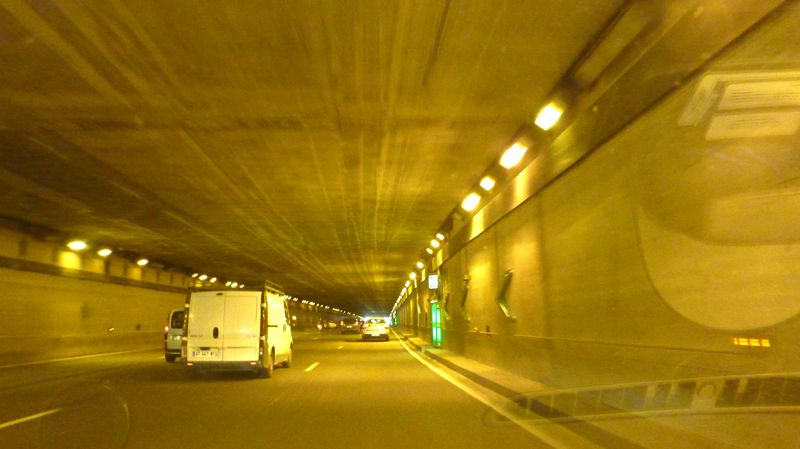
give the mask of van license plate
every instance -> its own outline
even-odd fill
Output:
[[[377,336],[375,337],[380,336],[383,334],[377,333],[373,333],[372,336]]]
[[[202,357],[200,358],[207,357],[212,358],[216,357],[216,352],[214,351],[193,351],[192,353],[193,357]]]

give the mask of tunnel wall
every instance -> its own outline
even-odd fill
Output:
[[[73,356],[162,347],[164,327],[170,310],[183,307],[187,290],[194,280],[181,270],[174,268],[138,266],[134,260],[115,255],[103,258],[90,251],[79,253],[68,250],[62,241],[49,240],[45,237],[19,229],[1,228],[0,235],[0,313],[0,366]],[[295,301],[289,301],[290,314],[296,318],[295,330],[311,330],[322,318],[340,320],[340,315]]]
[[[798,371],[800,308],[800,237],[796,231],[800,170],[795,136],[764,136],[742,139],[709,138],[711,110],[695,125],[680,125],[681,117],[701,85],[742,67],[758,54],[758,59],[800,62],[800,50],[774,42],[796,42],[800,33],[792,24],[800,15],[796,5],[773,19],[773,26],[758,29],[724,53],[703,75],[691,80],[557,176],[545,177],[559,161],[545,159],[548,153],[566,154],[579,134],[564,133],[484,207],[452,233],[430,267],[443,278],[437,299],[419,287],[408,294],[397,310],[401,329],[430,341],[429,323],[419,317],[430,312],[430,300],[438,299],[447,312],[443,335],[443,348],[553,386],[569,387],[713,375]],[[513,273],[507,291],[508,317],[497,302],[505,273]]]

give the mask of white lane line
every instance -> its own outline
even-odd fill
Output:
[[[305,369],[305,372],[309,372],[316,368],[319,364],[319,362],[316,362],[314,363]]]
[[[56,408],[50,410],[25,417],[21,418],[11,421],[0,424],[0,429],[10,427],[22,423],[33,420],[52,414],[56,413],[62,410],[62,408]]]
[[[36,361],[11,365],[6,365],[0,366],[0,370],[21,367],[31,366],[64,361],[76,360],[100,357],[141,352],[152,351],[157,348],[148,348],[146,349],[140,349],[105,353],[93,354],[78,356],[59,358]]]
[[[457,374],[452,374],[444,369],[436,366],[412,349],[395,332],[395,337],[404,349],[419,362],[450,383],[501,415],[547,444],[554,448],[561,449],[583,448],[588,449],[600,449],[600,447],[578,436],[567,431],[556,433],[556,429],[551,429],[552,433],[534,425],[530,421],[521,419],[501,405],[509,403],[508,399]]]
[[[345,346],[341,345],[336,348],[337,350],[340,349],[341,349]]]

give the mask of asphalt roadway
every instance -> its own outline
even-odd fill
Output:
[[[276,369],[271,379],[254,378],[247,373],[209,373],[198,377],[182,364],[167,364],[159,350],[70,359],[0,369],[0,448],[91,448],[95,449],[214,448],[343,448],[354,449],[413,448],[526,448],[547,447],[525,430],[514,425],[496,425],[486,416],[491,415],[488,407],[441,377],[409,354],[397,340],[362,342],[357,335],[309,332],[296,334],[293,367]]]

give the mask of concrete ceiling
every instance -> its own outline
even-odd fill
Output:
[[[414,262],[443,221],[547,98],[552,89],[620,7],[615,1],[350,1],[306,2],[78,1],[0,0],[0,215],[144,254],[152,259],[230,279],[269,280],[282,284],[288,293],[357,312],[388,311]]]

